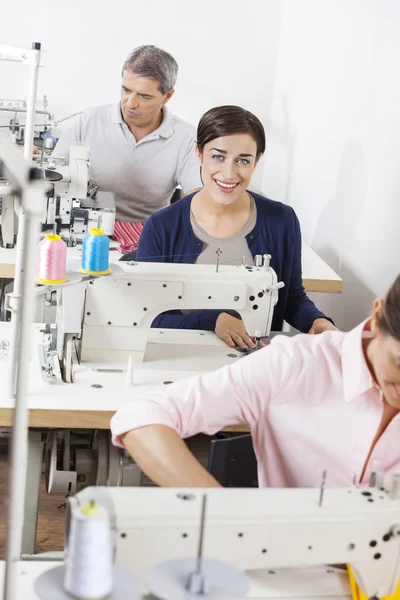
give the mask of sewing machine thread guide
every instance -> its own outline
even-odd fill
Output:
[[[217,256],[216,271],[217,272],[219,271],[220,255],[222,254],[222,250],[219,246],[216,251]]]

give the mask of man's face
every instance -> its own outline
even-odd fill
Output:
[[[123,118],[128,127],[145,127],[156,123],[160,118],[160,112],[163,106],[172,97],[174,90],[169,90],[166,94],[162,94],[159,89],[159,83],[151,79],[142,77],[124,70],[123,74],[121,88],[121,110]]]

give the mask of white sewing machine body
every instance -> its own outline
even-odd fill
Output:
[[[245,356],[239,350],[229,347],[211,331],[151,328],[152,321],[160,313],[170,310],[233,309],[241,315],[251,336],[269,336],[274,307],[278,299],[278,290],[283,284],[277,281],[276,273],[269,267],[269,256],[265,256],[264,266],[220,266],[217,273],[215,265],[198,265],[155,263],[110,263],[113,272],[106,277],[96,278],[77,273],[78,259],[73,272],[67,271],[70,281],[60,286],[41,286],[37,288],[38,295],[56,289],[56,320],[53,325],[40,323],[33,326],[31,341],[31,358],[29,382],[29,407],[37,409],[67,411],[97,411],[111,415],[126,402],[166,383],[177,381],[218,369]],[[54,431],[46,446],[50,456],[47,465],[48,492],[60,494],[73,493],[86,485],[103,484],[111,480],[116,485],[140,485],[140,470],[120,460],[119,450],[111,446],[108,432],[102,442],[93,447],[88,434],[88,445],[93,451],[85,453],[84,462],[80,461],[81,438],[76,447],[71,438],[66,445]],[[6,381],[9,373],[8,353],[9,323],[2,323],[4,351],[0,356],[0,377]],[[3,406],[11,406],[5,385],[0,394]],[[88,453],[91,457],[91,465],[88,471]],[[64,430],[61,437],[70,436]]]
[[[115,219],[115,208],[114,195],[109,192],[99,191],[95,188],[89,190],[90,160],[90,151],[86,146],[71,146],[68,165],[61,159],[46,158],[44,175],[54,182],[52,191],[47,194],[47,201],[41,218],[42,228],[42,235],[49,233],[58,233],[70,246],[82,241],[84,235],[93,227],[102,228],[107,236],[113,234]],[[8,247],[14,247],[18,228],[18,214],[19,206],[16,202],[11,190],[7,195],[5,187],[3,191],[0,224],[1,222],[3,246]]]
[[[400,500],[377,488],[326,489],[322,506],[319,506],[319,489],[195,489],[113,488],[87,488],[70,499],[67,520],[67,534],[71,515],[81,503],[94,500],[106,507],[111,517],[117,563],[142,578],[147,569],[157,563],[175,558],[196,556],[199,539],[199,527],[203,494],[208,495],[203,548],[204,557],[222,560],[247,571],[272,569],[286,567],[293,569],[328,564],[350,564],[359,585],[368,597],[380,598],[394,592],[400,579]],[[290,571],[286,572],[290,590]]]
[[[259,337],[268,336],[271,328],[273,309],[278,299],[278,289],[284,284],[278,283],[276,274],[269,266],[269,256],[263,266],[220,266],[218,270],[212,265],[197,265],[162,263],[126,263],[118,276],[111,275],[62,286],[58,292],[56,321],[51,344],[56,350],[60,361],[71,355],[72,339],[79,341],[79,363],[91,362],[106,363],[119,361],[126,365],[130,356],[137,363],[143,362],[151,325],[155,317],[166,311],[177,309],[184,310],[201,310],[205,309],[234,310],[241,315],[249,335]],[[226,354],[227,345],[221,344]]]

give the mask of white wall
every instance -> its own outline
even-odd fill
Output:
[[[46,51],[45,66],[40,75],[39,94],[48,96],[50,111],[60,118],[89,106],[114,101],[119,98],[121,68],[124,60],[132,48],[145,43],[155,44],[169,51],[178,61],[180,69],[176,93],[170,104],[171,110],[195,125],[203,113],[213,106],[226,103],[241,105],[254,112],[266,123],[270,110],[282,5],[282,0],[253,0],[248,6],[240,0],[204,0],[195,3],[184,0],[149,0],[142,2],[123,0],[104,2],[97,0],[69,0],[66,4],[56,0],[18,0],[18,13],[13,2],[2,2],[0,15],[1,19],[0,43],[26,46],[30,47],[32,41],[39,41]],[[0,61],[0,98],[24,97],[26,90],[26,79],[22,65],[11,65]],[[255,185],[261,184],[262,170],[261,164]]]
[[[313,299],[335,319],[341,328],[350,328],[367,316],[373,298],[384,293],[400,270],[400,78],[398,74],[400,51],[400,3],[396,0],[286,0],[282,16],[281,31],[271,118],[270,138],[263,179],[263,191],[271,197],[285,201],[294,207],[301,221],[304,238],[344,279],[344,296],[313,295]]]
[[[205,110],[220,103],[236,103],[254,111],[262,120],[268,132],[268,153],[257,173],[253,183],[270,197],[290,203],[298,213],[305,238],[345,280],[345,291],[342,296],[314,295],[318,305],[334,317],[340,327],[347,329],[365,317],[374,295],[382,295],[399,270],[400,178],[399,160],[400,118],[400,79],[398,75],[400,3],[396,0],[254,0],[246,5],[241,0],[206,0],[196,3],[177,0],[136,3],[126,0],[115,0],[111,6],[94,0],[70,0],[67,4],[52,0],[18,0],[18,15],[10,1],[2,4],[0,43],[30,46],[32,41],[41,41],[46,54],[40,78],[39,95],[47,94],[51,111],[59,118],[88,106],[117,100],[119,93],[121,63],[132,48],[143,43],[153,43],[170,51],[181,65],[176,94],[170,104],[172,110],[194,124]],[[23,97],[26,91],[26,78],[23,66],[0,62],[0,97]]]

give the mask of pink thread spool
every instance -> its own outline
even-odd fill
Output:
[[[59,235],[49,234],[39,243],[37,273],[36,279],[39,283],[50,284],[60,284],[67,281],[66,271],[67,253],[67,245]]]

